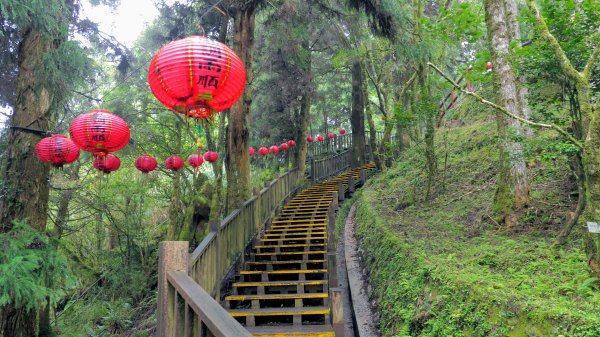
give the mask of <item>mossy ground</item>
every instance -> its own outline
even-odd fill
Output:
[[[530,172],[531,202],[516,228],[510,233],[494,221],[491,208],[494,192],[497,154],[496,145],[495,121],[489,117],[481,117],[464,125],[438,130],[436,145],[440,173],[435,182],[436,190],[431,200],[424,200],[425,179],[423,150],[418,144],[403,153],[390,169],[374,177],[357,197],[357,233],[380,311],[382,336],[600,336],[600,293],[595,279],[590,278],[585,256],[581,248],[580,227],[570,238],[570,243],[559,249],[551,247],[551,243],[576,202],[576,186],[570,174],[568,158],[554,151],[555,135],[549,132],[537,132],[534,140],[525,142]]]

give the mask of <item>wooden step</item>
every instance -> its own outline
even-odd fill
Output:
[[[275,316],[298,315],[328,315],[330,311],[329,307],[319,306],[311,307],[294,308],[290,307],[274,308],[246,309],[241,309],[229,310],[229,312],[233,317],[254,316]]]
[[[225,300],[236,301],[259,300],[273,300],[296,299],[306,299],[329,298],[328,293],[306,293],[304,294],[276,294],[254,295],[231,295],[224,298]]]
[[[278,245],[258,245],[255,247],[256,249],[273,248],[291,248],[312,247],[322,247],[326,246],[326,243],[317,243],[313,244],[298,244]]]
[[[309,260],[311,259],[307,260],[300,260],[278,261],[249,261],[245,262],[245,264],[252,265],[260,265],[279,264],[288,264],[317,263],[325,263],[328,261],[324,259],[315,259]]]
[[[278,281],[256,282],[239,282],[233,283],[233,287],[273,287],[282,286],[315,285],[327,285],[328,281],[326,280],[311,280],[307,281]]]
[[[262,256],[283,255],[307,255],[322,254],[326,254],[327,252],[326,250],[323,250],[319,251],[308,251],[288,252],[270,252],[254,253],[250,255],[258,256]]]
[[[305,224],[299,224],[279,225],[273,225],[269,228],[272,229],[276,229],[295,228],[299,228],[306,227],[310,228],[317,227],[321,227],[325,226],[325,223],[307,223]]]
[[[310,236],[294,238],[268,238],[262,239],[259,241],[264,242],[277,242],[282,241],[280,242],[289,241],[300,241],[321,240],[326,240],[327,236],[325,235],[323,236]]]
[[[242,275],[246,275],[267,274],[300,274],[321,273],[327,273],[327,269],[309,269],[307,270],[288,270],[266,271],[240,271],[241,276]]]
[[[246,328],[253,336],[258,337],[335,337],[335,334],[331,325],[303,325],[301,326],[271,326],[249,327]]]
[[[326,235],[325,234],[327,233],[325,231],[315,232],[307,232],[291,233],[287,234],[277,233],[267,233],[263,236],[266,238],[270,238],[268,239],[275,238],[285,238],[301,236]]]

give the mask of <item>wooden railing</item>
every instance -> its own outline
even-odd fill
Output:
[[[190,331],[194,332],[193,336],[205,336],[197,331],[205,331],[210,336],[238,337],[251,336],[248,332],[219,305],[213,298],[219,298],[221,283],[239,259],[254,236],[262,230],[276,209],[301,187],[303,175],[296,169],[282,175],[268,184],[260,191],[220,222],[212,222],[209,233],[192,254],[188,254],[188,242],[176,242],[170,241],[162,242],[159,263],[158,337],[192,336]]]
[[[322,159],[312,159],[310,166],[311,171],[310,173],[312,181],[320,181],[329,178],[350,168],[352,159],[352,151],[349,149],[333,156]]]
[[[312,159],[321,159],[337,153],[352,149],[352,133],[347,133],[343,135],[337,135],[335,138],[331,139],[326,138],[324,141],[320,142],[315,141],[308,144],[307,152],[308,154],[307,158]],[[366,148],[366,153],[371,153],[370,148],[369,137],[370,131],[365,131]],[[384,133],[379,130],[376,134],[376,140],[377,144],[381,143]]]

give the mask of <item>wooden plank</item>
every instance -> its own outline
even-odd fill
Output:
[[[173,334],[175,325],[174,318],[175,313],[174,311],[176,303],[175,297],[176,295],[174,291],[169,291],[168,273],[174,271],[180,271],[187,275],[189,254],[188,252],[189,244],[187,241],[164,241],[159,243],[159,259],[158,282],[158,294],[157,321],[157,335],[160,337],[175,337]]]
[[[252,335],[238,322],[232,317],[207,293],[184,272],[169,272],[167,275],[169,281],[177,291],[200,318],[200,319],[216,337],[252,337]]]

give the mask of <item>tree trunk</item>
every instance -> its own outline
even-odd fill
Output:
[[[252,68],[254,49],[254,36],[256,1],[251,1],[235,9],[234,19],[233,50],[238,55],[245,66],[247,76],[245,89],[241,99],[236,102],[229,111],[229,122],[227,130],[228,139],[227,144],[226,166],[227,170],[227,203],[228,211],[237,207],[250,197],[250,174],[249,145],[250,106],[252,102],[252,94],[251,85],[253,78],[253,72]]]
[[[519,14],[516,0],[504,0],[504,6],[506,18],[506,22],[509,39],[512,42],[516,43],[517,45],[521,45],[521,38],[520,29],[518,21],[518,16]],[[517,83],[518,109],[520,112],[520,116],[526,119],[530,119],[531,111],[528,102],[528,91],[526,77],[524,76],[520,76]],[[533,136],[533,131],[530,127],[523,125],[524,134],[528,137]]]
[[[597,58],[600,54],[600,45],[596,45],[589,58],[583,71],[579,72],[572,64],[556,39],[551,33],[545,21],[533,0],[526,0],[527,4],[535,19],[535,27],[552,49],[563,73],[575,86],[583,123],[583,132],[585,139],[583,153],[583,166],[585,174],[586,203],[588,208],[582,213],[585,220],[591,222],[600,222],[600,107],[592,107],[590,77],[592,68]],[[600,277],[600,234],[586,232],[584,243],[588,259],[588,263],[594,275]]]
[[[376,130],[375,126],[368,93],[368,81],[364,80],[363,83],[363,93],[365,108],[365,112],[367,121],[369,128],[369,146],[373,160],[375,163],[378,170],[383,169],[382,164],[381,157],[378,150],[376,139]],[[366,79],[366,65],[362,77]]]
[[[2,196],[0,200],[0,232],[6,232],[11,229],[13,220],[18,219],[24,220],[31,226],[40,231],[44,231],[46,226],[49,191],[49,165],[37,159],[34,149],[41,136],[16,129],[9,130],[6,157],[6,167],[4,171]],[[18,72],[16,83],[17,99],[15,109],[10,121],[11,126],[21,126],[45,131],[49,129],[52,117],[50,109],[53,98],[52,89],[40,84],[44,82],[38,77],[38,71],[42,64],[43,56],[49,48],[50,40],[42,36],[41,32],[34,29],[29,29],[24,33],[22,42],[19,47]],[[0,306],[0,336],[23,337],[35,336],[37,314],[35,309],[29,310],[22,308],[16,308],[11,305]]]
[[[358,60],[355,60],[352,65],[352,100],[351,119],[353,150],[353,161],[351,165],[358,166],[366,162],[365,147],[364,109],[363,84],[363,74],[362,69]]]
[[[168,212],[169,220],[169,226],[167,230],[167,240],[173,241],[177,239],[179,231],[183,226],[183,220],[184,206],[182,205],[181,188],[181,181],[182,171],[174,171],[172,178],[172,186],[171,198]],[[183,151],[182,146],[182,133],[181,129],[183,124],[179,119],[175,126],[176,131],[175,142],[175,153],[179,154]]]
[[[498,112],[497,117],[499,140],[500,160],[498,164],[497,187],[494,203],[494,210],[500,221],[504,223],[509,231],[516,224],[519,214],[528,202],[529,191],[526,165],[522,145],[518,142],[509,138],[508,127],[518,136],[525,134],[521,123],[513,119],[508,120]],[[492,62],[494,66],[494,83],[497,93],[496,101],[501,106],[505,107],[510,113],[521,116],[518,105],[518,98],[516,81],[509,58],[509,38],[503,1],[491,0],[485,0],[484,5],[486,13],[486,21],[488,32],[488,38],[492,53]]]
[[[306,170],[307,146],[306,136],[308,135],[309,130],[310,114],[313,90],[312,80],[304,86],[300,104],[299,123],[298,129],[299,131],[297,141],[297,147],[293,152],[292,165],[295,169],[297,167],[301,173],[301,178]],[[307,78],[312,79],[312,52],[307,41],[302,41],[302,49],[306,52],[307,58],[306,63],[303,68],[304,74]]]

